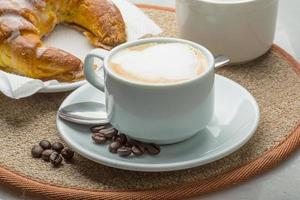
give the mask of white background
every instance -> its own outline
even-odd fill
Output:
[[[262,175],[242,184],[223,191],[201,197],[195,198],[192,200],[262,200],[300,200],[300,152],[299,150],[291,156],[277,167]],[[281,0],[280,3],[277,29],[276,33],[275,42],[292,54],[300,61],[300,0]],[[3,200],[40,200],[38,198],[19,191],[0,183],[0,199]],[[175,3],[175,0],[130,0],[137,3],[148,3],[174,7]]]

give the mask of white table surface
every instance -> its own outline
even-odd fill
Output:
[[[300,199],[300,150],[298,150],[285,161],[273,169],[264,174],[250,180],[245,183],[232,187],[223,191],[200,197],[193,198],[192,200],[269,200],[296,200]],[[300,0],[282,0],[280,3],[277,31],[276,33],[275,42],[292,54],[300,61],[300,25],[299,21],[300,17]],[[7,186],[0,182],[0,200],[40,200],[42,199]],[[130,0],[137,3],[146,3],[174,7],[175,0]]]

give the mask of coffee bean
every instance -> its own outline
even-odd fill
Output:
[[[105,133],[105,137],[109,140],[112,140],[113,136],[117,135],[116,134],[116,132],[111,132],[106,134]]]
[[[97,144],[102,144],[106,142],[107,140],[105,136],[104,138],[104,134],[100,133],[93,133],[92,136],[93,141]]]
[[[141,150],[143,154],[145,153],[145,149],[144,144],[136,140],[130,139],[128,139],[127,143],[131,144],[130,145],[130,147],[136,146],[137,147]]]
[[[151,155],[156,155],[160,153],[160,146],[156,144],[145,144],[145,148],[147,152]]]
[[[127,147],[123,147],[125,146],[118,148],[117,152],[119,156],[126,157],[128,157],[132,152],[131,153],[131,148]]]
[[[123,157],[127,157],[131,155],[132,153],[136,156],[140,156],[146,153],[146,152],[151,155],[156,155],[160,153],[160,146],[155,144],[145,143],[139,142],[141,141],[134,140],[128,137],[124,134],[119,132],[115,128],[108,124],[109,125],[98,126],[92,127],[91,130],[93,134],[92,133],[92,138],[95,143],[100,144],[106,143],[107,141],[111,142],[108,147],[108,148],[111,153],[118,153],[119,155]]]
[[[43,140],[41,141],[40,141],[39,145],[44,149],[51,149],[51,143],[47,140]]]
[[[132,146],[136,146],[141,144],[142,143],[138,141],[130,138],[127,138],[127,143],[131,145]]]
[[[140,143],[136,145],[144,155],[146,152],[145,145]]]
[[[134,155],[139,156],[143,155],[144,153],[144,152],[140,150],[140,148],[136,146],[134,146],[131,148],[131,152],[132,151]]]
[[[94,136],[95,138],[95,136],[100,137],[105,137],[103,133],[96,132],[98,133],[94,133],[93,132],[92,137]]]
[[[49,161],[50,159],[51,164],[55,167],[59,166],[62,162],[62,158],[58,152],[53,152],[50,156]]]
[[[40,158],[42,154],[42,153],[44,150],[41,146],[37,145],[34,145],[31,150],[31,153],[32,157],[36,158]]]
[[[56,142],[52,144],[52,149],[57,152],[60,153],[61,151],[64,147],[64,145],[63,144],[59,142]]]
[[[62,149],[61,153],[62,157],[66,160],[71,160],[74,156],[74,151],[71,149],[67,147],[63,148],[65,149]]]
[[[118,148],[120,148],[121,144],[118,142],[113,142],[108,146],[110,147],[108,147],[110,152],[113,153],[117,153]]]
[[[124,145],[123,143],[123,146],[127,147],[131,147],[130,148],[134,146],[133,144],[127,141]]]
[[[109,126],[107,125],[100,125],[102,126],[96,125],[98,126],[91,127],[90,129],[92,133],[96,133],[103,129],[107,128]]]
[[[119,134],[115,140],[116,141],[123,145],[126,144],[127,140],[127,138],[125,134],[121,133],[122,134]]]
[[[112,127],[106,129],[102,129],[101,131],[98,132],[101,133],[108,139],[111,139],[115,136],[117,135],[117,131]]]
[[[107,127],[103,129],[100,131],[98,132],[100,132],[113,131],[111,130],[115,131],[114,127],[110,126],[112,127]]]
[[[54,151],[50,149],[47,149],[43,151],[41,158],[45,161],[49,161],[50,157],[50,156]]]

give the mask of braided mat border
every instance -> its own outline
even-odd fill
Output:
[[[51,185],[42,181],[38,181],[9,170],[9,169],[0,166],[0,181],[22,190],[53,199],[60,200],[128,200],[139,199],[150,200],[173,199],[181,199],[188,198],[216,191],[219,191],[233,185],[243,182],[268,170],[277,165],[286,158],[294,151],[300,147],[300,120],[298,124],[288,137],[278,145],[257,158],[242,166],[233,169],[218,176],[190,183],[151,190],[135,191],[111,191],[89,190],[84,190],[76,188],[65,188],[61,186]],[[273,45],[272,48],[275,52],[282,56],[296,72],[300,77],[300,64],[290,55],[278,46]],[[138,5],[141,7],[164,10],[170,12],[174,12],[174,9],[155,6]]]

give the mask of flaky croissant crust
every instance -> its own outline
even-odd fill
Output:
[[[54,79],[64,82],[71,82],[82,78],[82,61],[69,53],[59,49],[51,47],[45,47],[40,39],[51,32],[58,23],[66,23],[78,26],[94,46],[108,49],[126,41],[126,37],[125,24],[119,10],[113,3],[108,0],[0,0],[0,69],[5,71],[14,73],[33,78],[45,80]]]

